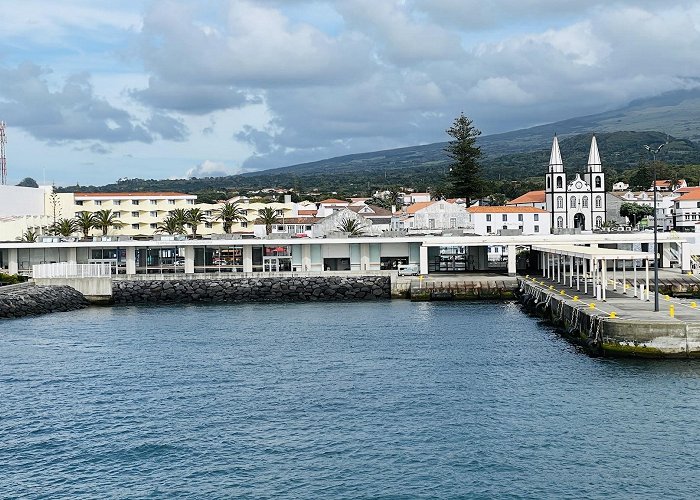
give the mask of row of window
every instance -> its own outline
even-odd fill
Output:
[[[95,206],[101,206],[104,200],[91,200]],[[122,201],[127,201],[125,200],[111,200],[114,206],[120,206]],[[75,204],[79,206],[83,206],[86,200],[76,200]],[[141,201],[146,201],[144,200],[130,200],[132,205],[139,205]],[[172,199],[166,200],[167,204],[172,205],[176,205],[176,200]],[[157,205],[159,200],[148,200],[151,205]],[[194,200],[188,199],[185,203],[190,205],[194,204]]]
[[[595,176],[594,180],[595,188],[601,189],[602,185],[602,180],[600,176]],[[563,187],[563,176],[557,176],[556,179],[556,185],[557,189],[562,189]],[[547,178],[547,189],[551,188],[551,184],[549,176]]]
[[[556,218],[556,227],[560,229],[564,227],[564,218],[560,216]],[[596,219],[596,227],[601,227],[603,223],[603,219],[602,216],[597,216]]]
[[[487,223],[492,221],[492,217],[491,213],[486,215],[486,219]],[[502,221],[507,222],[508,220],[508,214],[502,214]],[[517,218],[518,222],[523,222],[523,214],[517,214],[518,216]],[[534,221],[539,221],[539,214],[534,214]]]
[[[492,226],[488,225],[490,226],[486,226],[486,230],[487,234],[491,234],[493,233],[492,228]],[[536,233],[540,232],[540,228],[539,225],[534,225],[534,232]],[[503,225],[502,229],[509,229],[507,225]],[[521,232],[523,230],[523,226],[518,226],[518,228]]]
[[[556,202],[557,209],[564,209],[564,197],[558,195]],[[570,196],[570,208],[577,208],[578,203],[576,196]],[[595,196],[595,208],[602,208],[602,196]],[[583,196],[581,200],[581,204],[582,208],[588,208],[589,201],[587,196]]]

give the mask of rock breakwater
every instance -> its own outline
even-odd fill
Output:
[[[0,290],[0,318],[17,318],[27,316],[76,310],[87,307],[89,303],[81,293],[68,286],[28,286],[5,291]]]
[[[372,300],[391,298],[391,284],[389,276],[363,276],[359,277],[291,277],[220,279],[150,281],[132,280],[113,281],[113,303],[118,304],[149,303],[181,303],[204,302],[220,303],[233,302],[274,302]]]

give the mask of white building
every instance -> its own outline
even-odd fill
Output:
[[[657,192],[657,201],[656,205],[657,225],[667,230],[673,227],[674,201],[679,195],[668,192]],[[622,203],[630,203],[639,205],[653,207],[654,192],[640,191],[636,192],[628,191],[624,193],[615,192],[609,194],[613,197],[617,198]]]
[[[700,220],[700,187],[693,189],[689,189],[684,193],[674,199],[673,227],[677,230],[682,231],[695,232],[696,225]]]
[[[408,207],[402,212],[394,216],[392,220],[392,228],[396,230],[409,230],[409,232],[428,232],[432,231],[437,232],[453,229],[464,229],[469,227],[469,218],[465,206],[443,200],[433,202],[429,201],[415,203]]]
[[[506,203],[506,205],[511,206],[528,206],[546,210],[546,201],[545,190],[537,190],[525,193],[525,194]]]
[[[474,234],[481,235],[497,234],[502,230],[511,230],[518,231],[524,234],[550,234],[549,219],[549,213],[544,209],[528,206],[473,206],[468,209],[470,225]]]

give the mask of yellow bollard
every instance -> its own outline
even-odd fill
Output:
[[[576,294],[573,298],[574,301],[578,301],[579,299],[579,298]]]
[[[617,316],[616,317],[616,312],[612,311],[611,313],[610,311],[609,317],[612,318],[616,318]]]
[[[591,309],[595,309],[595,303],[589,303],[589,308]]]
[[[666,301],[670,301],[670,297],[669,295],[665,295],[664,298]]]
[[[675,316],[675,307],[672,303],[669,308],[669,314],[671,318],[674,318]]]
[[[624,288],[625,290],[631,287],[630,286],[630,285],[626,283],[625,282]]]
[[[561,290],[560,293],[561,295],[565,295],[565,291],[563,290]]]
[[[694,301],[690,303],[690,307],[693,308],[697,308],[697,303]]]
[[[526,275],[525,278],[528,279],[529,279],[529,275]]]

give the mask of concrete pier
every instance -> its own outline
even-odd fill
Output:
[[[605,301],[600,300],[603,295],[599,289],[592,296],[566,284],[539,277],[519,277],[519,290],[521,301],[529,311],[534,312],[561,327],[568,336],[586,347],[590,352],[610,356],[632,356],[662,358],[700,358],[700,310],[698,302],[688,299],[681,299],[662,295],[660,312],[653,311],[653,291],[648,302],[645,289],[635,295],[628,284],[625,288],[624,283],[606,284]]]

